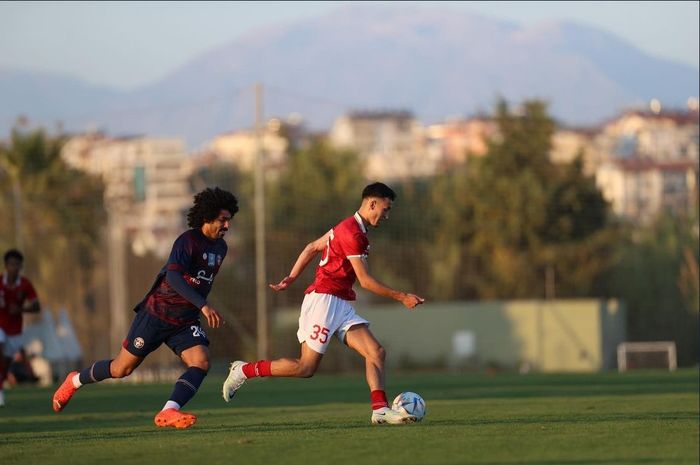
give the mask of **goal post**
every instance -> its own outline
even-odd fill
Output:
[[[654,341],[652,342],[625,342],[618,345],[617,351],[618,371],[623,372],[633,369],[642,369],[665,368],[673,372],[677,367],[676,343],[672,341]]]

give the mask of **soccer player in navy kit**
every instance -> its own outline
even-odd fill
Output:
[[[416,295],[395,290],[379,282],[369,274],[366,261],[369,254],[368,226],[378,227],[381,222],[387,219],[395,197],[394,191],[383,183],[374,183],[365,187],[362,193],[362,202],[357,212],[339,223],[324,235],[307,245],[299,256],[288,276],[279,283],[269,285],[276,291],[282,291],[294,282],[315,255],[322,254],[313,283],[306,289],[300,315],[297,336],[301,346],[301,353],[298,359],[286,358],[247,363],[242,361],[232,362],[229,374],[222,388],[224,400],[230,401],[246,379],[261,376],[284,377],[310,377],[315,373],[334,333],[344,343],[365,358],[366,377],[370,392],[372,411],[371,424],[399,424],[417,421],[415,416],[394,411],[389,408],[384,388],[384,371],[385,351],[369,329],[369,322],[357,314],[351,303],[356,299],[352,286],[357,279],[363,288],[378,295],[394,299],[410,310],[423,303],[424,299]]]
[[[179,410],[195,395],[209,369],[209,340],[200,325],[199,316],[201,312],[210,328],[217,328],[224,324],[222,316],[206,300],[227,251],[227,245],[223,238],[229,228],[231,219],[238,210],[237,199],[232,193],[218,188],[208,188],[197,194],[187,216],[190,229],[179,236],[174,243],[168,261],[159,273],[153,285],[142,301],[134,309],[136,315],[121,350],[115,359],[98,361],[83,370],[71,372],[53,396],[53,408],[57,413],[63,410],[77,390],[84,385],[110,378],[121,378],[129,375],[147,356],[165,342],[188,368],[176,382],[170,398],[154,419],[156,426],[163,427],[188,428],[196,422],[196,416]]]

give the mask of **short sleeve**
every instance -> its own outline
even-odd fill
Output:
[[[369,242],[365,234],[358,233],[356,234],[348,235],[342,238],[341,239],[341,246],[345,257],[350,258],[366,257],[368,254]]]
[[[25,296],[26,301],[31,302],[37,299],[37,294],[34,287],[33,286],[29,280],[25,280],[24,282],[24,286]]]

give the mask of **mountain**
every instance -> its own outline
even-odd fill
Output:
[[[683,106],[689,96],[698,96],[698,69],[650,56],[609,33],[570,22],[555,22],[524,26],[477,16],[468,12],[407,4],[383,5],[361,3],[342,6],[326,16],[260,29],[201,55],[159,81],[132,92],[120,93],[46,76],[30,80],[5,79],[0,71],[0,98],[14,97],[2,106],[0,117],[22,113],[37,121],[63,119],[68,127],[83,129],[88,124],[101,126],[111,133],[145,133],[163,135],[184,135],[192,147],[225,130],[252,126],[254,105],[251,85],[258,81],[265,84],[265,115],[277,117],[299,112],[312,128],[327,128],[338,115],[352,109],[408,109],[424,123],[438,122],[446,118],[491,110],[499,95],[514,103],[534,96],[549,101],[552,114],[565,124],[586,125],[598,123],[624,108],[641,105],[656,97],[667,106]]]
[[[80,115],[101,112],[119,100],[120,93],[105,87],[90,85],[77,78],[50,73],[16,70],[0,67],[0,135],[7,133],[18,117],[27,116],[33,121],[41,123],[53,129],[57,122],[64,119],[66,115]]]

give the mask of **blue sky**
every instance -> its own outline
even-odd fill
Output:
[[[0,2],[0,67],[46,71],[77,77],[95,84],[121,89],[131,89],[156,81],[199,54],[262,26],[284,23],[323,15],[340,6],[341,2]],[[470,11],[482,15],[526,25],[553,20],[568,20],[597,27],[612,33],[654,56],[666,58],[698,68],[700,34],[698,30],[699,2],[410,2]],[[399,4],[402,2],[373,2]]]

